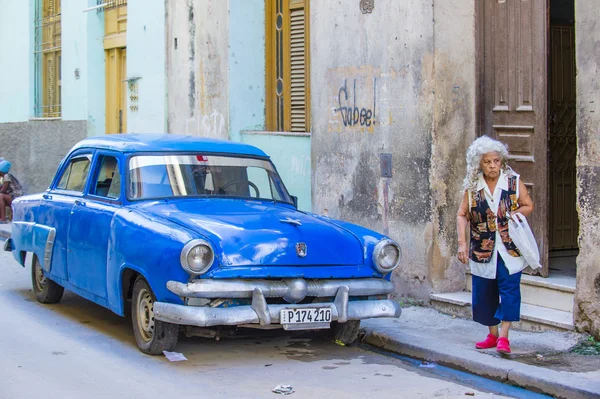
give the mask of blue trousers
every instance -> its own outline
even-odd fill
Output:
[[[492,326],[497,325],[502,321],[519,321],[521,300],[520,286],[521,272],[510,275],[500,255],[498,255],[497,264],[496,279],[488,279],[473,275],[472,278],[472,306],[473,320],[486,326]]]

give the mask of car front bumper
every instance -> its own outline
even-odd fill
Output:
[[[280,311],[287,309],[316,308],[330,307],[332,321],[345,322],[349,320],[359,320],[368,318],[397,317],[401,316],[401,307],[393,300],[349,300],[351,296],[372,296],[390,293],[394,287],[387,280],[377,279],[330,280],[311,280],[295,279],[280,281],[258,280],[230,280],[224,281],[208,280],[192,282],[187,284],[171,281],[166,285],[172,292],[185,297],[218,298],[251,298],[251,305],[227,307],[200,307],[158,302],[154,303],[154,317],[158,320],[176,324],[204,327],[223,325],[232,326],[254,324],[264,326],[280,324]],[[266,298],[293,298],[301,300],[306,296],[323,297],[334,297],[333,302],[274,304],[267,304]],[[323,327],[307,324],[296,328],[309,329]]]

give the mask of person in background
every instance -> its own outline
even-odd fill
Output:
[[[487,136],[483,136],[473,141],[466,153],[467,171],[463,184],[464,192],[462,202],[457,213],[458,257],[463,264],[469,263],[472,275],[472,306],[473,320],[490,328],[486,340],[476,343],[476,349],[487,349],[495,347],[499,353],[511,353],[508,336],[511,323],[520,320],[520,309],[521,299],[520,286],[521,272],[528,264],[510,238],[508,230],[508,219],[511,212],[517,211],[527,217],[532,214],[534,206],[526,187],[518,175],[507,165],[508,151],[504,144]],[[468,225],[470,233],[470,248],[466,230]],[[498,326],[501,322],[500,332]]]
[[[0,187],[0,224],[4,224],[8,223],[6,216],[6,207],[11,205],[13,200],[23,194],[21,185],[17,179],[13,175],[9,173],[11,167],[11,163],[5,160],[0,160],[0,177],[3,181]]]

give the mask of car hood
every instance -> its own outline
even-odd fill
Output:
[[[195,199],[193,200],[176,200],[150,203],[139,208],[144,211],[163,217],[196,232],[210,240],[215,246],[216,256],[220,259],[223,266],[259,266],[363,265],[363,245],[355,235],[340,226],[301,212],[282,204],[230,199]],[[304,247],[306,256],[301,255]]]

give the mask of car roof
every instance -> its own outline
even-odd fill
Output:
[[[89,137],[79,142],[72,148],[70,152],[83,148],[95,148],[111,150],[122,152],[184,152],[231,153],[241,155],[268,157],[263,151],[258,148],[251,145],[232,141],[174,134],[163,134],[149,133],[137,134],[115,134]]]

